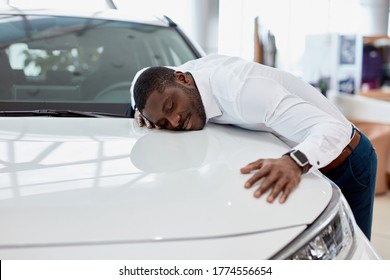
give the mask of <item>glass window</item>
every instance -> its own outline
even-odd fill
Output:
[[[2,73],[0,91],[0,100],[8,102],[3,110],[9,109],[16,106],[9,103],[32,103],[38,109],[42,108],[42,103],[63,103],[68,105],[63,109],[76,109],[68,107],[72,103],[83,104],[128,104],[130,100],[129,91],[132,79],[138,70],[147,66],[166,65],[177,65],[198,57],[175,28],[128,22],[65,17],[47,17],[37,16],[17,17],[0,17],[0,29],[2,33],[0,40],[0,69]]]

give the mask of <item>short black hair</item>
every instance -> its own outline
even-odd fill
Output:
[[[176,83],[174,75],[174,70],[170,68],[166,67],[158,66],[154,66],[156,67],[151,67],[142,72],[136,81],[134,86],[133,93],[136,108],[141,112],[144,108],[148,98],[153,91],[157,91],[162,93],[166,87],[176,86]]]

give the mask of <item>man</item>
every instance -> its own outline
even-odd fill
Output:
[[[255,189],[254,194],[257,198],[268,192],[267,201],[271,203],[277,198],[283,204],[293,190],[300,183],[301,175],[317,168],[340,187],[351,207],[357,223],[370,240],[376,173],[376,153],[367,137],[353,126],[334,105],[312,86],[286,72],[242,59],[218,55],[212,55],[188,62],[178,67],[151,67],[138,72],[131,87],[132,101],[137,110],[135,117],[139,125],[174,130],[201,130],[208,121],[223,124],[230,124],[253,130],[269,131],[275,134],[292,147],[290,151],[279,158],[271,159],[257,159],[241,169],[242,174],[254,173],[243,186]],[[257,183],[262,178],[261,184]]]

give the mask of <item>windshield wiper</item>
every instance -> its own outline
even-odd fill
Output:
[[[59,110],[47,109],[44,109],[40,110],[36,110],[14,111],[0,111],[0,116],[6,116],[13,117],[18,116],[22,117],[33,116],[39,116],[60,117],[88,117],[95,118],[112,117],[127,118],[128,116],[120,114],[116,114],[103,112],[89,112],[69,110]]]

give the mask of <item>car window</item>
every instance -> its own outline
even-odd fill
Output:
[[[138,70],[147,66],[166,65],[177,65],[198,57],[174,27],[159,26],[129,22],[82,18],[35,16],[8,16],[0,18],[0,67],[1,77],[0,90],[1,110],[41,109],[51,107],[55,108],[85,110],[114,111],[109,107],[116,104],[124,106],[130,102],[129,90],[132,79]]]

